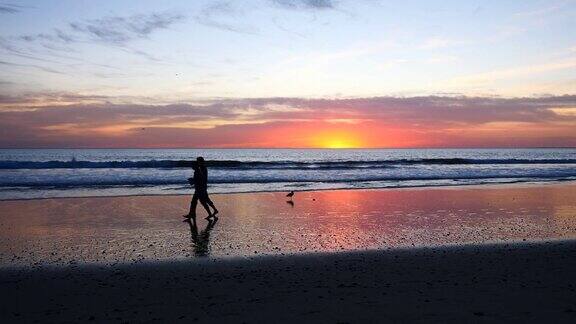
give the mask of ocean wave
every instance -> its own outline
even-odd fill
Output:
[[[576,173],[553,173],[549,174],[529,174],[507,175],[463,175],[455,177],[445,176],[391,176],[387,177],[377,176],[369,176],[349,178],[319,179],[294,178],[290,177],[258,178],[238,178],[234,179],[228,178],[213,179],[209,182],[213,185],[260,184],[290,183],[295,185],[309,183],[354,183],[387,182],[429,181],[444,180],[456,181],[500,179],[532,179],[542,181],[560,179],[576,179]],[[39,182],[23,180],[13,180],[9,182],[0,181],[0,187],[5,188],[25,187],[30,188],[85,188],[108,187],[139,187],[180,185],[185,187],[189,187],[186,180],[176,180],[152,178],[144,179],[116,180],[110,179],[103,180],[96,178],[91,179],[51,181],[45,182]]]
[[[388,168],[407,165],[486,165],[493,164],[497,165],[516,164],[576,164],[576,159],[475,159],[453,158],[429,158],[427,159],[407,159],[364,161],[320,161],[316,162],[282,161],[269,162],[265,161],[246,161],[222,160],[206,161],[207,166],[218,169],[301,169],[331,169]],[[159,160],[137,161],[81,161],[77,160],[63,161],[0,161],[0,170],[31,169],[142,169],[151,168],[162,169],[191,168],[194,162],[185,160]]]

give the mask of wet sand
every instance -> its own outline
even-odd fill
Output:
[[[576,315],[576,184],[569,183],[550,185],[498,186],[396,190],[349,190],[297,193],[292,206],[281,193],[215,195],[214,200],[221,210],[220,220],[211,227],[199,216],[197,229],[182,221],[190,198],[182,196],[79,198],[0,202],[0,322],[72,322],[85,321],[108,322],[295,322],[512,322],[575,322]]]
[[[181,217],[188,212],[190,196],[164,196],[72,198],[0,202],[0,268],[17,266],[38,267],[49,265],[138,263],[148,261],[188,260],[207,256],[213,258],[296,254],[306,252],[332,252],[383,249],[417,246],[439,246],[450,244],[525,241],[576,238],[576,184],[409,189],[401,190],[352,190],[301,192],[296,194],[291,205],[286,202],[285,193],[263,193],[214,195],[213,199],[221,211],[219,222],[210,229],[200,208],[196,232]]]

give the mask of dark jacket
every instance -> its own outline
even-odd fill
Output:
[[[196,190],[206,190],[207,188],[208,177],[207,172],[207,168],[204,166],[200,166],[196,165],[198,166],[194,166],[194,185]]]

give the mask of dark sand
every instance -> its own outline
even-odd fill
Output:
[[[472,246],[423,249],[284,256],[257,257],[252,259],[227,259],[116,266],[88,266],[71,269],[57,268],[42,271],[6,270],[0,272],[2,291],[0,318],[2,323],[23,322],[142,322],[283,323],[363,323],[367,322],[408,323],[436,322],[441,323],[576,323],[576,242],[566,242]]]
[[[180,216],[186,212],[190,197],[183,196],[80,198],[0,202],[0,323],[23,322],[192,322],[298,322],[435,322],[446,323],[493,322],[576,323],[576,184],[555,185],[507,186],[404,190],[349,190],[297,193],[293,205],[287,203],[283,193],[215,195],[214,200],[221,210],[221,218],[215,226],[207,230],[206,221],[199,217],[197,236]]]

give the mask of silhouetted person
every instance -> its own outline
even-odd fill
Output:
[[[216,215],[218,211],[214,204],[210,199],[207,191],[208,173],[205,162],[203,157],[198,157],[196,162],[193,167],[194,171],[194,177],[188,179],[190,183],[194,185],[195,189],[191,202],[189,214],[183,217],[190,218],[196,218],[196,207],[199,200],[200,202],[207,212],[208,214],[207,221],[211,218],[217,219]],[[213,211],[209,210],[212,206]]]
[[[189,223],[190,229],[192,242],[194,251],[194,255],[198,257],[206,257],[209,253],[209,240],[210,232],[213,228],[217,221],[217,217],[214,220],[210,219],[207,226],[204,230],[199,233],[195,219],[186,219],[185,222]]]

